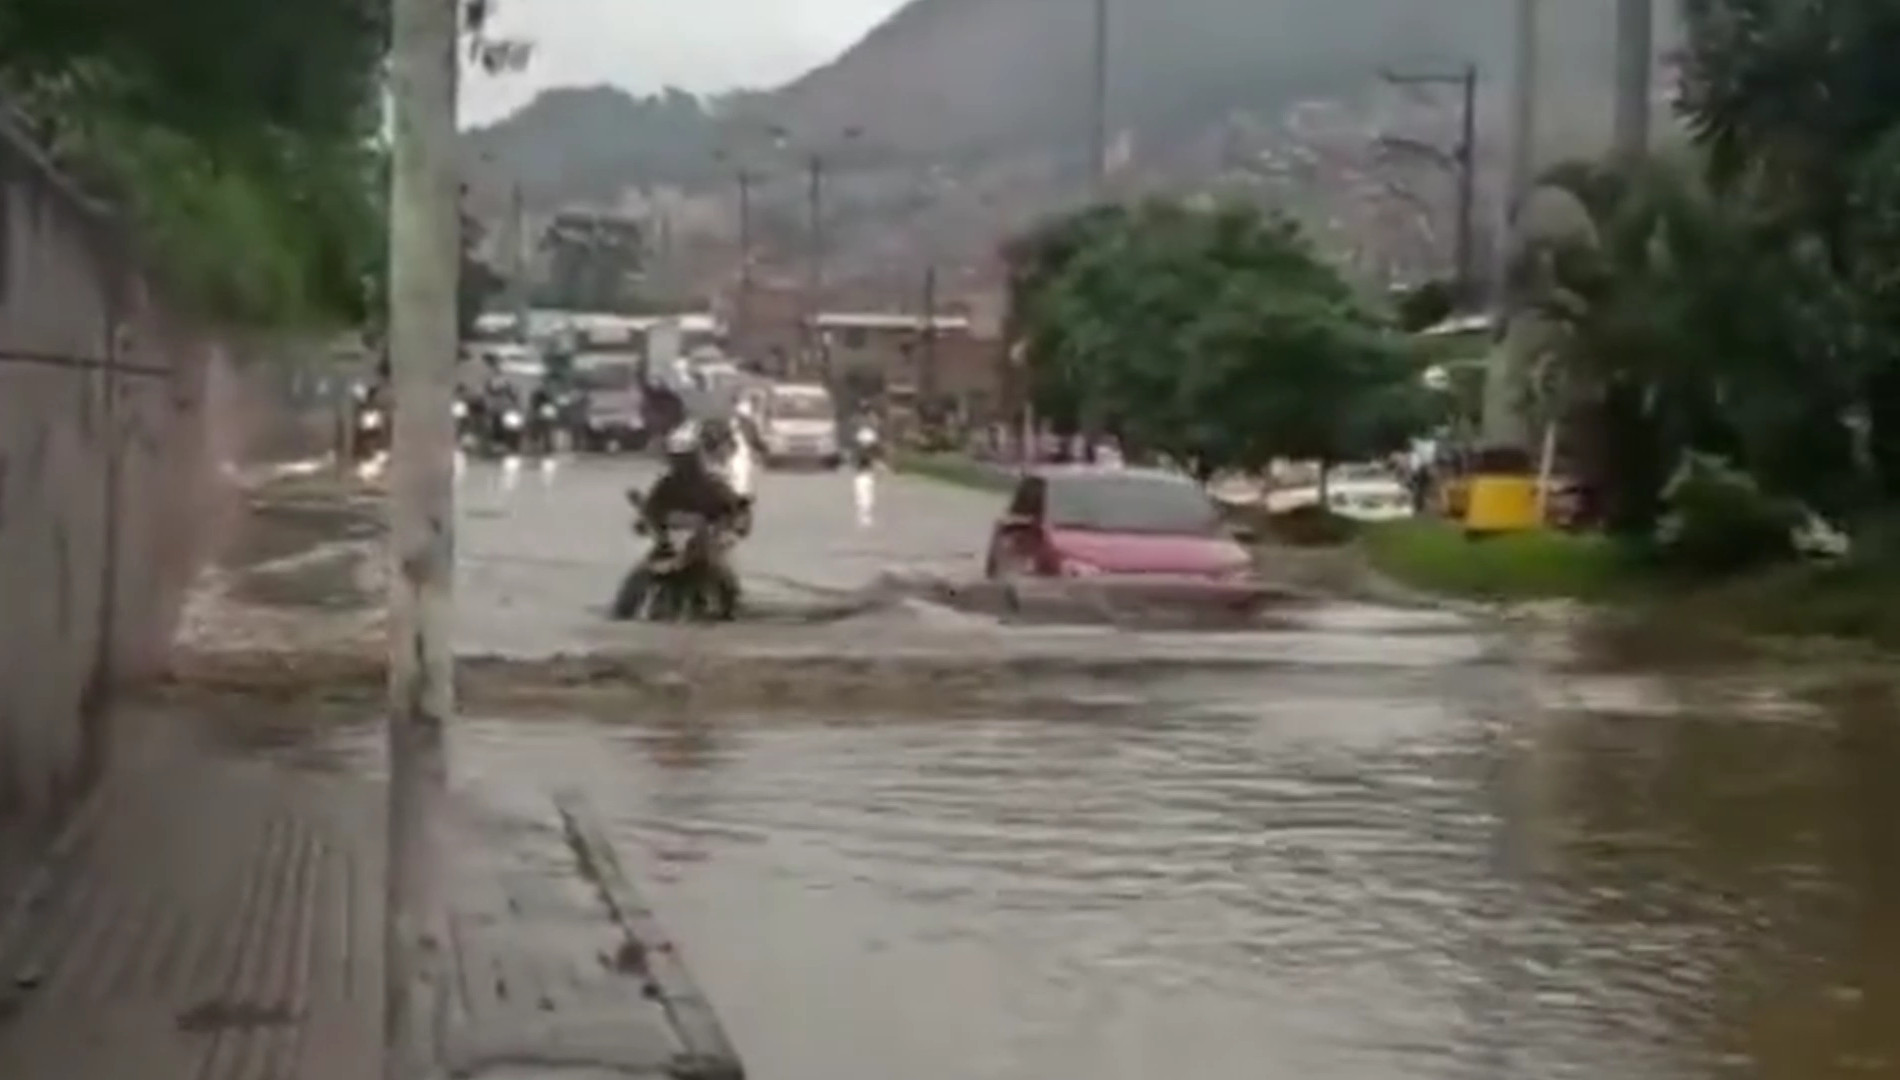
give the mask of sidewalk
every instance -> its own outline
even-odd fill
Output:
[[[220,749],[179,723],[143,718],[124,755],[18,903],[0,915],[0,1063],[6,1075],[84,1080],[363,1080],[380,1075],[383,790],[376,781],[333,767],[297,767],[280,756]],[[454,983],[446,1010],[446,1064],[460,1076],[507,1067],[586,1067],[625,1076],[738,1077],[736,1062],[684,974],[642,960],[672,950],[663,942],[631,940],[590,865],[602,857],[577,848],[551,798],[543,820],[502,819],[462,800],[453,829],[450,886]]]

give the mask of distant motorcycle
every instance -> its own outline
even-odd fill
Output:
[[[551,397],[539,400],[531,406],[522,435],[522,442],[527,453],[547,456],[557,451],[558,437],[563,427],[561,408],[557,401]]]
[[[485,409],[483,448],[489,456],[502,457],[520,455],[523,450],[527,432],[527,414],[519,403],[505,399],[489,401]]]
[[[728,621],[736,617],[741,596],[737,576],[732,572],[728,556],[731,547],[751,530],[751,498],[742,499],[743,510],[731,521],[712,521],[698,515],[671,515],[654,536],[651,550],[623,579],[612,604],[612,617],[622,621],[683,622]],[[627,493],[635,512],[635,533],[646,537],[651,532],[640,512],[644,501],[636,491]]]
[[[391,418],[380,397],[366,386],[358,385],[355,391],[350,424],[350,456],[355,461],[365,461],[387,452],[390,445]]]
[[[452,405],[458,447],[466,453],[480,449],[483,437],[485,412],[479,399],[474,399],[465,394],[458,393]]]

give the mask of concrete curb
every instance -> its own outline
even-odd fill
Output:
[[[596,812],[581,794],[570,790],[555,798],[566,837],[585,877],[593,884],[623,936],[619,966],[643,978],[647,995],[661,1003],[686,1053],[672,1065],[671,1075],[682,1080],[744,1080],[744,1067],[711,1006],[653,915],[652,909],[634,889]]]

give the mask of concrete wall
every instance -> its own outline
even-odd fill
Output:
[[[116,683],[152,674],[161,664],[179,606],[215,515],[208,374],[221,363],[218,344],[172,314],[129,253],[118,223],[77,194],[0,115],[0,828],[55,821],[81,791],[103,754],[103,710]]]

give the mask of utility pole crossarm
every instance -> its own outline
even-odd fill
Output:
[[[1462,160],[1462,148],[1449,152],[1438,146],[1416,139],[1404,136],[1381,134],[1375,140],[1375,147],[1380,150],[1424,158],[1436,165],[1449,171],[1458,169]]]

